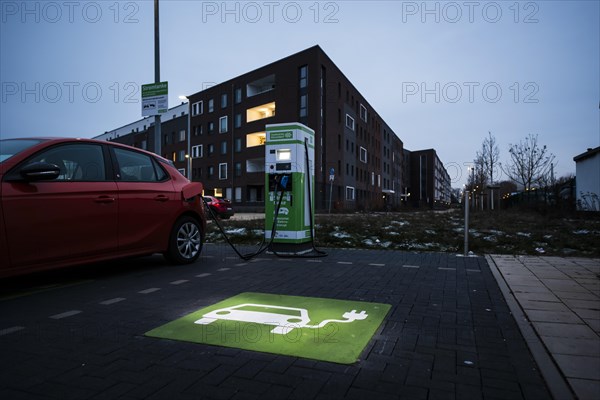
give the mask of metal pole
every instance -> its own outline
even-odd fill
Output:
[[[464,257],[468,256],[468,234],[469,206],[469,192],[470,191],[466,190],[464,195],[465,203],[464,207],[465,209],[465,216],[464,235]]]
[[[160,60],[159,37],[159,0],[154,0],[154,42],[155,64],[155,83],[160,83]],[[162,155],[161,147],[162,143],[161,138],[161,119],[160,115],[155,115],[154,122],[155,120],[154,127],[155,136],[154,140],[155,154]]]
[[[332,201],[332,194],[333,180],[330,180],[330,187],[329,204],[329,214],[331,213]]]

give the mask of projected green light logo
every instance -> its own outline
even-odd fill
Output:
[[[197,311],[147,332],[146,336],[162,338],[286,355],[347,364],[357,361],[358,357],[380,325],[391,306],[386,304],[316,298],[253,293],[243,293]]]

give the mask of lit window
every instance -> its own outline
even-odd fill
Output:
[[[265,145],[266,139],[266,132],[258,132],[254,133],[251,133],[247,135],[246,136],[246,147],[250,147],[261,146]]]
[[[258,120],[275,116],[275,110],[276,106],[274,101],[270,103],[264,104],[247,110],[246,113],[247,114],[246,121],[250,122]]]

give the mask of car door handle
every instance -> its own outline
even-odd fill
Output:
[[[100,196],[94,200],[96,201],[94,202],[99,203],[105,204],[108,203],[112,203],[115,201],[115,197],[107,196]]]
[[[170,199],[166,196],[164,195],[159,195],[154,198],[155,201],[164,202],[168,201]]]

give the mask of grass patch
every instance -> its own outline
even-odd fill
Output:
[[[463,251],[464,235],[464,220],[462,210],[426,211],[387,213],[365,213],[316,215],[316,246],[329,247],[383,249],[424,252],[444,252],[457,253]],[[478,254],[489,253],[502,254],[600,257],[600,216],[588,213],[569,218],[543,215],[534,211],[520,210],[502,210],[493,212],[476,212],[471,214],[470,226],[469,249]],[[265,220],[230,220],[222,222],[233,243],[253,245],[262,241]],[[212,221],[208,226],[207,242],[218,243],[225,242]]]

